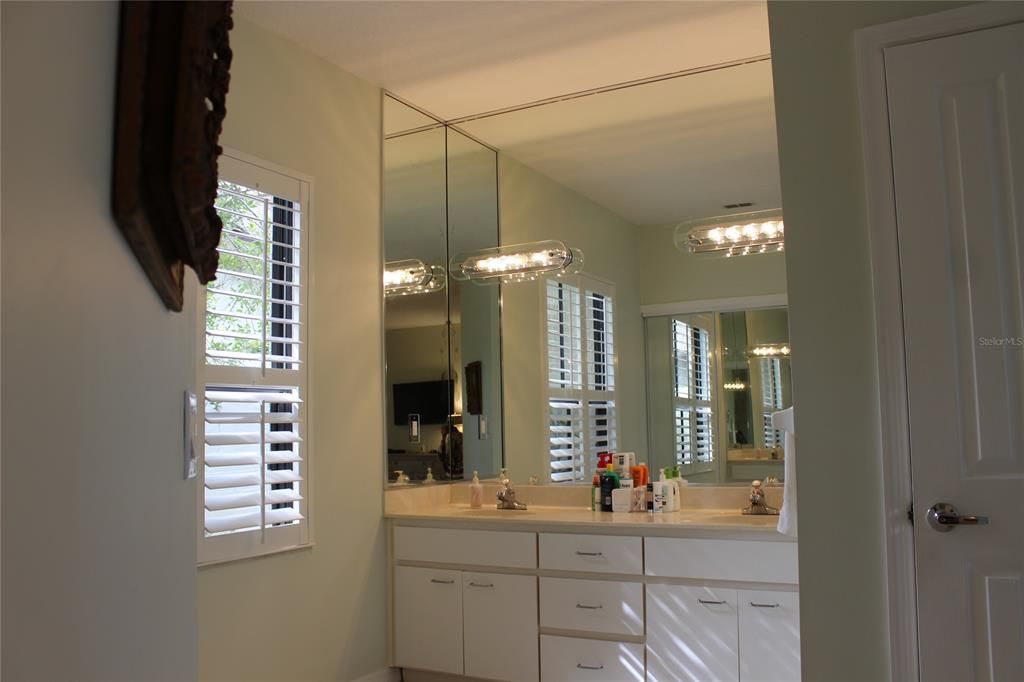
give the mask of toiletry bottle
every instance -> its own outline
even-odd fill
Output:
[[[678,494],[676,486],[668,477],[664,468],[659,470],[659,480],[664,498],[663,511],[669,512],[678,510],[677,498]]]
[[[614,471],[613,465],[609,464],[606,469],[601,475],[600,483],[601,495],[601,511],[611,512],[613,508],[612,505],[612,490],[619,488],[619,477]]]
[[[595,473],[592,480],[591,503],[591,511],[601,511],[601,486],[600,475],[599,473]]]
[[[481,508],[483,499],[483,487],[478,477],[478,472],[474,470],[472,481],[469,488],[470,504],[470,508]]]
[[[645,487],[646,483],[642,477],[642,469],[639,465],[635,465],[630,467],[630,475],[634,483],[634,487]]]
[[[654,493],[653,482],[647,482],[646,487],[647,494],[646,495],[646,505],[648,513],[653,513],[655,510],[655,500]]]
[[[435,483],[435,480],[432,471],[431,467],[427,467],[426,475],[424,481],[425,484],[430,484]]]

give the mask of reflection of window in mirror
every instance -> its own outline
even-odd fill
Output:
[[[670,327],[674,374],[673,383],[675,454],[676,463],[684,475],[712,470],[714,463],[714,384],[712,375],[714,339],[714,320],[712,315],[693,315],[685,319],[673,319]]]
[[[581,482],[592,476],[599,455],[616,449],[617,422],[615,384],[614,326],[614,286],[580,276],[563,279],[548,279],[544,286],[546,332],[545,359],[548,369],[547,397],[548,411],[548,444],[552,482]]]
[[[781,360],[777,358],[763,358],[758,361],[761,365],[762,409],[763,413],[762,417],[763,441],[764,447],[769,449],[782,447],[783,443],[781,431],[772,426],[772,413],[783,409],[782,380]]]

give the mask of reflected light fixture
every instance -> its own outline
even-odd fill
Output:
[[[753,357],[764,358],[786,358],[790,357],[791,350],[788,345],[758,345],[749,350],[748,354]]]
[[[673,238],[678,249],[695,253],[707,253],[730,257],[784,251],[784,226],[780,209],[774,209],[724,216],[681,223],[676,228]]]
[[[470,280],[482,283],[533,281],[546,272],[558,276],[578,273],[583,267],[583,254],[579,249],[571,248],[556,239],[513,245],[499,246],[454,256],[450,262],[452,276],[458,280]]]
[[[428,293],[445,289],[446,281],[444,268],[440,266],[429,266],[417,258],[397,261],[388,262],[384,264],[383,280],[385,297],[390,298],[414,294]]]
[[[724,390],[730,391],[741,391],[746,390],[747,387],[745,383],[740,381],[736,381],[732,382],[727,382],[723,384]]]

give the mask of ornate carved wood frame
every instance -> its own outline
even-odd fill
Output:
[[[170,2],[125,0],[121,2],[112,199],[114,218],[164,304],[173,311],[182,311],[185,265],[194,269],[201,284],[211,281],[216,273],[222,223],[214,207],[217,189],[217,158],[222,151],[217,142],[222,128],[232,55],[229,44],[232,0]]]

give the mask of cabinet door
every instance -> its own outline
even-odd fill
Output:
[[[461,675],[463,671],[463,624],[462,579],[459,571],[397,566],[394,575],[394,611],[395,665],[408,668],[437,671]]]
[[[739,608],[740,675],[743,682],[790,682],[800,680],[800,651],[798,594],[794,592],[756,591],[740,590],[738,594]]]
[[[466,676],[513,682],[536,682],[539,678],[539,649],[537,577],[529,576],[466,572],[462,574],[463,604],[465,638],[464,647]]]
[[[647,682],[674,682],[681,681],[704,682],[736,682],[739,678],[739,654],[737,624],[737,590],[730,589],[648,584],[646,588],[647,634]]]

